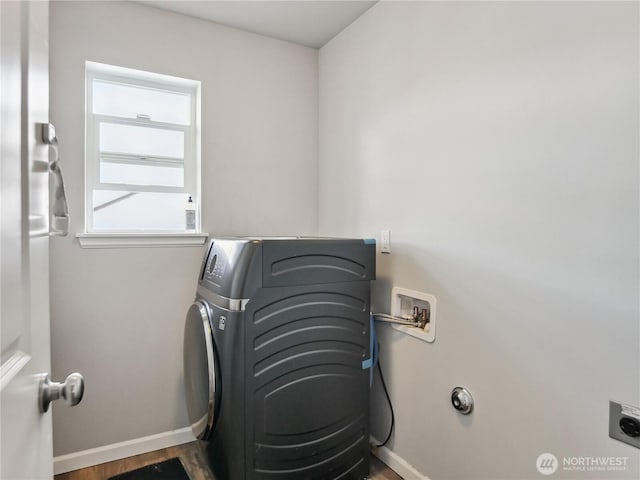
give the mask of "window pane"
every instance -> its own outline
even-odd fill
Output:
[[[142,156],[154,156],[178,159],[184,158],[184,132],[182,131],[103,122],[100,126],[100,152],[124,154]]]
[[[93,113],[129,118],[135,118],[139,115],[148,116],[154,121],[186,125],[190,125],[191,111],[190,95],[116,83],[100,80],[93,80]]]
[[[185,208],[188,196],[184,194],[144,192],[100,191],[96,190],[93,194],[93,227],[95,231],[185,231]]]
[[[118,160],[102,157],[100,164],[100,182],[107,183],[138,185],[153,185],[177,187],[184,187],[184,167],[182,163],[163,165],[151,160],[130,161]]]

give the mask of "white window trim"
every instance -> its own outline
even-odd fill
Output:
[[[161,247],[184,247],[195,246],[199,247],[205,244],[208,237],[207,233],[200,232],[194,233],[184,233],[180,232],[178,233],[82,233],[75,234],[81,247],[90,249],[109,248],[114,248]]]
[[[76,235],[82,248],[100,248],[162,246],[178,246],[203,245],[209,234],[201,232],[201,160],[200,141],[201,137],[200,82],[164,75],[123,68],[92,62],[86,62],[85,149],[85,227],[83,232]],[[102,120],[110,123],[158,127],[185,131],[184,187],[149,186],[99,183],[99,139],[98,126]],[[99,187],[112,190],[133,191],[171,192],[191,194],[196,204],[196,232],[168,231],[93,231],[93,191]],[[189,94],[192,102],[192,120],[190,125],[185,125],[157,122],[147,118],[125,118],[105,115],[93,114],[92,83],[94,79],[134,85],[142,87]]]

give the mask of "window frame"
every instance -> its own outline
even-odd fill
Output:
[[[186,196],[191,195],[196,205],[196,233],[201,231],[200,185],[201,180],[200,157],[200,113],[201,85],[199,81],[191,80],[159,74],[87,61],[85,65],[85,225],[84,235],[137,234],[144,235],[194,233],[183,230],[138,229],[96,230],[94,226],[94,206],[93,201],[94,191],[104,190],[130,192],[182,193]],[[104,123],[135,126],[184,132],[183,186],[144,185],[100,182],[100,126]],[[95,80],[140,88],[187,95],[190,99],[190,121],[188,125],[156,121],[148,117],[142,112],[135,118],[93,113],[93,84]],[[123,159],[139,159],[144,161],[156,159],[161,162],[169,157],[153,156],[142,156],[122,154]]]

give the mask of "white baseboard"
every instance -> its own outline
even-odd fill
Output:
[[[185,428],[144,437],[77,452],[60,456],[54,457],[54,474],[58,474],[67,472],[144,453],[181,444],[190,442],[195,440],[190,426]]]
[[[405,480],[430,480],[428,477],[420,472],[408,462],[388,448],[384,447],[378,447],[373,449],[373,454],[393,470]],[[373,437],[370,437],[372,445],[378,445],[380,442]]]

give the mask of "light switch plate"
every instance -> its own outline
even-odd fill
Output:
[[[383,230],[381,233],[381,253],[387,253],[387,254],[391,253],[390,236],[390,231],[388,230]]]
[[[625,419],[633,425],[640,425],[640,408],[621,403],[610,401],[609,404],[609,435],[610,437],[640,449],[640,435],[635,437],[628,434],[623,431],[620,424],[621,420]]]

